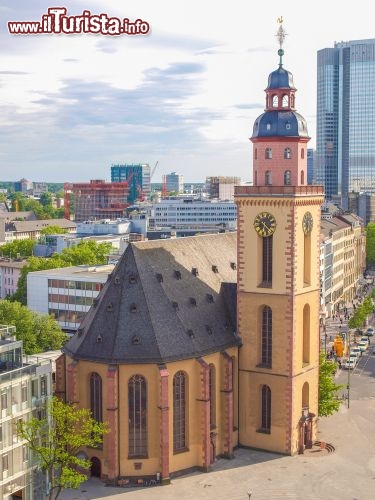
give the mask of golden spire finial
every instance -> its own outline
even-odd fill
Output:
[[[285,38],[287,34],[284,29],[283,26],[283,17],[281,16],[277,18],[277,23],[280,25],[276,34],[277,40],[278,38],[279,46],[278,55],[280,56],[280,60],[279,65],[282,66],[282,57],[284,54],[283,45]]]

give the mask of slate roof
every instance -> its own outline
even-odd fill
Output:
[[[196,236],[170,240],[161,240],[131,243],[128,247],[112,273],[100,294],[83,321],[77,333],[65,344],[63,351],[77,359],[114,364],[151,363],[161,363],[198,357],[240,344],[240,339],[236,334],[236,290],[237,272],[236,268],[237,244],[235,232],[221,234]]]

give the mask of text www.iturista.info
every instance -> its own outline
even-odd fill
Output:
[[[67,8],[63,7],[52,7],[48,9],[48,13],[42,15],[41,22],[27,21],[8,21],[8,33],[15,35],[61,34],[80,34],[84,33],[114,36],[123,35],[147,35],[150,30],[150,25],[145,21],[138,19],[132,22],[127,18],[120,19],[115,17],[109,17],[104,13],[97,15],[92,15],[89,10],[83,10],[82,15],[74,16],[67,16]]]

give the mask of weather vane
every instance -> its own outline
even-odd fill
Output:
[[[278,55],[280,56],[280,60],[279,65],[282,66],[282,57],[284,54],[283,45],[285,38],[287,34],[284,29],[283,26],[283,17],[281,16],[277,19],[277,23],[279,24],[278,32],[277,30],[276,36],[278,40],[279,44],[280,47],[278,51]]]

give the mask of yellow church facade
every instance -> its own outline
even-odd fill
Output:
[[[196,468],[207,471],[218,456],[231,458],[235,447],[242,446],[289,454],[302,453],[315,439],[318,407],[319,335],[319,267],[320,207],[323,201],[322,186],[307,186],[307,143],[309,139],[305,119],[295,111],[295,90],[292,75],[282,65],[283,50],[279,48],[280,65],[268,78],[265,112],[255,121],[251,140],[253,144],[253,186],[237,186],[235,193],[238,215],[238,234],[230,233],[134,243],[129,245],[74,337],[63,347],[64,354],[57,363],[56,391],[66,401],[90,409],[95,420],[108,422],[110,432],[104,436],[102,448],[81,450],[92,462],[91,474],[115,484],[124,485],[150,480],[167,483],[171,476]]]

